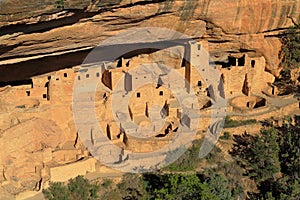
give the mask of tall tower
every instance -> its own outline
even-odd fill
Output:
[[[209,66],[209,55],[206,49],[203,48],[203,43],[197,42],[193,40],[194,41],[189,41],[187,45],[186,52],[185,70],[186,88],[187,92],[190,93],[191,86],[192,80],[192,67],[197,67],[197,69],[204,68]]]

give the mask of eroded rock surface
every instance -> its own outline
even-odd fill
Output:
[[[39,187],[37,183],[42,179],[41,171],[44,167],[44,165],[47,161],[47,150],[56,148],[62,141],[63,135],[61,129],[53,121],[49,121],[36,118],[32,119],[14,126],[4,131],[1,135],[0,142],[2,150],[0,155],[1,159],[0,165],[2,174],[0,179],[3,187],[7,189],[10,193],[14,194],[26,189],[33,190]]]
[[[108,37],[131,28],[140,27],[162,27],[178,31],[193,37],[199,37],[209,41],[211,54],[216,61],[222,61],[224,53],[235,53],[251,51],[265,56],[267,63],[267,69],[275,75],[279,73],[278,67],[279,61],[278,54],[282,45],[276,36],[281,30],[290,26],[299,19],[300,1],[278,1],[272,0],[262,1],[256,0],[252,1],[242,0],[237,1],[231,0],[206,1],[202,0],[196,1],[166,1],[162,0],[154,1],[132,1],[127,0],[105,1],[85,1],[71,0],[63,1],[63,7],[52,0],[38,1],[5,0],[0,2],[0,66],[0,73],[6,73],[7,77],[1,76],[1,81],[9,81],[13,77],[17,79],[24,79],[21,75],[15,74],[9,69],[21,70],[15,65],[8,65],[8,63],[15,63],[27,59],[39,59],[34,62],[23,63],[22,69],[37,71],[51,61],[51,65],[56,65],[51,70],[81,63],[87,54],[89,49],[95,46]],[[55,56],[56,61],[38,58],[44,56],[50,56],[54,57],[53,53],[60,54]],[[23,76],[33,75],[25,72]],[[78,55],[78,51],[83,54]]]

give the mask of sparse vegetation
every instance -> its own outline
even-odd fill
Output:
[[[102,183],[102,187],[106,188],[110,187],[113,183],[111,179],[104,179]]]
[[[110,190],[106,193],[103,194],[100,199],[124,199],[137,200],[146,200],[147,194],[145,187],[146,189],[146,183],[147,182],[143,181],[142,176],[135,174],[131,174],[129,173],[124,175],[122,181],[116,185],[115,189]]]
[[[222,136],[220,136],[220,139],[224,140],[228,140],[231,139],[231,135],[230,132],[227,131],[226,130]]]
[[[275,80],[274,84],[278,87],[279,91],[279,95],[284,95],[298,92],[300,88],[300,86],[295,84],[295,82],[291,80],[291,69],[298,68],[300,67],[300,24],[290,27],[290,28],[283,32],[283,34],[281,37],[282,49],[280,53],[280,58],[282,59],[280,65],[283,68],[281,72],[279,77]]]
[[[58,182],[50,182],[50,184],[49,188],[43,190],[43,193],[46,199],[51,200],[94,200],[98,199],[98,195],[97,194],[99,190],[99,185],[90,183],[87,179],[83,178],[83,176],[77,176],[76,178],[72,179],[71,178],[66,186],[65,184]]]
[[[69,191],[67,186],[60,182],[50,182],[49,188],[44,190],[43,191],[44,197],[49,200],[68,200],[70,196],[70,191]]]
[[[194,170],[199,166],[203,159],[199,159],[199,152],[201,145],[203,141],[201,140],[195,140],[190,148],[189,148],[184,152],[182,156],[181,156],[174,162],[164,168],[164,170],[175,172],[181,172],[190,171]],[[212,162],[217,162],[217,161],[222,158],[220,149],[218,147],[214,146],[211,152],[204,158],[207,162],[211,163]]]
[[[187,149],[181,157],[177,159],[177,160],[166,167],[165,166],[165,170],[174,171],[187,171],[194,170],[197,164],[200,162],[198,154],[199,154],[199,150],[202,142],[201,140],[195,140],[190,148]],[[170,156],[172,156],[171,154]]]
[[[257,122],[255,119],[243,120],[239,121],[235,120],[233,120],[228,116],[226,116],[225,121],[224,128],[228,128],[242,126],[250,124],[258,123]]]
[[[56,3],[56,7],[59,8],[64,8],[64,0],[56,0],[55,3]]]
[[[125,174],[120,183],[116,183],[110,179],[103,179],[99,185],[91,183],[81,176],[71,179],[68,184],[58,183],[50,183],[50,187],[43,191],[47,199],[55,200],[84,199],[82,200],[99,199],[147,200],[172,199],[201,199],[212,200],[251,199],[266,200],[277,199],[298,200],[300,195],[300,181],[299,177],[300,165],[300,122],[289,117],[285,117],[281,126],[277,125],[269,121],[264,122],[264,126],[259,135],[251,135],[247,133],[240,135],[233,135],[234,145],[230,153],[235,158],[236,162],[222,162],[218,157],[223,154],[216,147],[205,159],[207,165],[201,165],[203,160],[198,158],[199,149],[202,143],[202,140],[196,140],[192,146],[176,161],[171,165],[165,168],[161,173],[137,174]],[[231,133],[225,132],[223,136],[230,139]],[[100,193],[99,186],[101,189],[101,195],[97,195]]]
[[[278,95],[280,96],[289,94],[299,92],[300,86],[295,83],[291,78],[291,70],[286,68],[287,69],[283,69],[280,73],[280,76],[275,80],[274,85],[278,87],[279,93]]]
[[[214,146],[212,150],[204,159],[209,163],[213,164],[222,162],[223,158],[224,158],[222,153],[221,149],[220,149],[216,146]]]
[[[282,59],[281,66],[286,69],[291,69],[296,68],[300,66],[300,24],[298,24],[286,30],[281,38],[281,41],[283,45],[282,48],[281,55]]]

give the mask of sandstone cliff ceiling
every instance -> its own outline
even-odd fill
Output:
[[[22,79],[38,74],[80,64],[90,50],[104,40],[111,36],[134,27],[161,27],[175,30],[193,37],[209,41],[210,54],[217,60],[226,54],[245,52],[253,52],[264,55],[267,61],[267,69],[276,76],[279,72],[278,66],[279,62],[278,54],[282,45],[277,37],[281,31],[299,21],[300,11],[300,2],[296,0],[255,0],[251,1],[243,0],[212,0],[182,1],[156,0],[152,1],[130,0],[107,0],[103,1],[95,0],[90,1],[68,0],[63,1],[53,0],[5,0],[0,2],[0,81],[8,81]]]

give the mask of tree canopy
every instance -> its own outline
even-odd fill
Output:
[[[50,182],[49,188],[43,190],[43,193],[46,199],[53,200],[94,200],[98,199],[98,195],[97,194],[99,190],[99,185],[90,183],[87,179],[83,178],[83,176],[78,176],[73,179],[69,180],[68,184],[64,184],[60,182]]]
[[[281,38],[282,46],[283,44],[281,53],[282,59],[281,66],[288,69],[291,69],[299,67],[300,59],[300,24],[298,24],[286,30]]]
[[[296,117],[294,123],[290,120],[285,120],[281,126],[277,125],[268,124],[268,126],[261,130],[261,134],[254,136],[245,133],[242,135],[234,135],[234,139],[235,143],[232,149],[231,153],[237,160],[240,166],[242,166],[245,170],[247,175],[254,179],[260,192],[249,194],[249,199],[279,199],[296,200],[300,199],[300,180],[299,176],[300,168],[300,125],[299,121]]]

